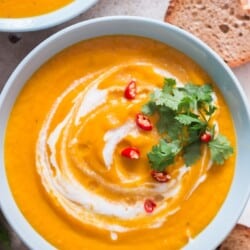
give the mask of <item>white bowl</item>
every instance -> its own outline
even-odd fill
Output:
[[[20,64],[10,77],[2,92],[0,102],[0,139],[1,145],[0,156],[1,160],[0,175],[0,188],[1,192],[0,199],[1,208],[9,223],[23,240],[31,249],[44,250],[55,249],[51,245],[40,236],[30,225],[22,215],[17,206],[12,196],[8,183],[4,166],[4,140],[5,130],[9,115],[17,96],[27,80],[41,65],[54,55],[63,49],[82,40],[104,35],[123,34],[135,35],[147,37],[161,41],[181,51],[190,57],[200,65],[212,78],[216,83],[223,94],[232,114],[237,136],[237,150],[236,169],[230,191],[223,205],[217,215],[205,229],[192,241],[187,244],[184,248],[186,250],[210,250],[216,248],[231,230],[237,221],[247,201],[250,190],[250,180],[249,182],[250,170],[249,166],[250,158],[250,113],[248,107],[248,102],[239,83],[229,68],[218,55],[198,39],[186,32],[176,27],[161,22],[143,18],[135,17],[110,17],[95,19],[76,24],[61,31],[52,36],[35,48]]]
[[[24,18],[0,18],[0,32],[24,32],[40,30],[52,27],[58,25],[71,19],[77,16],[85,11],[95,4],[99,0],[74,0],[73,2],[66,6],[52,12],[47,13],[42,15]]]

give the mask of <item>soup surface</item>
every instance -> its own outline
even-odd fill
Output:
[[[122,250],[135,249],[139,250],[154,249],[180,249],[190,241],[209,224],[219,210],[229,190],[234,172],[235,154],[221,166],[212,163],[206,144],[202,149],[202,156],[196,163],[188,168],[180,157],[166,169],[172,178],[167,182],[157,182],[150,174],[151,169],[147,156],[153,145],[157,144],[161,136],[155,127],[155,117],[150,118],[154,128],[150,131],[141,130],[135,123],[135,116],[140,112],[143,105],[148,102],[150,93],[155,89],[162,88],[164,78],[175,78],[179,87],[188,82],[200,85],[211,82],[209,76],[194,62],[178,51],[159,42],[144,38],[129,36],[107,36],[81,42],[64,50],[43,65],[29,80],[18,97],[11,114],[6,133],[5,158],[8,180],[16,202],[23,214],[36,231],[58,249],[118,249]],[[215,100],[217,108],[213,117],[216,124],[216,130],[222,132],[235,148],[236,141],[233,125],[229,110],[217,88],[213,86],[216,96]],[[121,150],[131,146],[141,150],[139,159],[131,159],[121,156]],[[131,99],[124,97],[124,90],[130,81],[136,82],[136,97]],[[145,208],[145,200],[153,201],[152,212]]]
[[[19,18],[36,16],[48,13],[56,10],[63,7],[68,4],[74,1],[72,0],[54,0],[56,1],[47,0],[0,0],[0,18]]]

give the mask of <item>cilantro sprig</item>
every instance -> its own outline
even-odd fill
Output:
[[[9,234],[7,230],[1,222],[0,224],[0,246],[1,246],[6,250],[10,250],[11,248],[10,238]]]
[[[159,171],[164,171],[166,167],[173,164],[177,155],[182,155],[186,165],[189,166],[195,163],[200,158],[202,141],[200,139],[201,135],[206,132],[211,134],[211,139],[208,144],[208,148],[210,149],[212,161],[217,164],[221,164],[233,154],[233,150],[227,138],[221,134],[215,135],[214,130],[214,125],[210,122],[213,115],[216,110],[213,99],[214,92],[210,84],[203,85],[187,84],[182,87],[177,87],[175,79],[166,78],[162,89],[158,89],[151,93],[149,102],[142,107],[142,112],[147,115],[158,115],[158,120],[156,126],[158,131],[162,136],[158,144],[153,146],[151,151],[147,155],[152,168],[153,169]]]

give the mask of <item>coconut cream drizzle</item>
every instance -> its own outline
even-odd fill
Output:
[[[124,138],[130,134],[136,137],[138,133],[137,127],[134,121],[130,119],[129,121],[128,121],[122,126],[109,131],[104,135],[105,146],[103,150],[103,156],[106,167],[109,170],[113,161],[113,154],[118,143]]]
[[[116,240],[118,236],[115,232],[124,232],[141,228],[149,228],[160,227],[167,219],[170,216],[178,211],[180,207],[170,210],[168,208],[169,202],[179,195],[182,189],[182,183],[183,177],[189,174],[190,168],[183,166],[179,168],[176,178],[164,184],[155,182],[145,183],[141,186],[123,187],[109,181],[95,173],[89,166],[87,161],[81,169],[86,178],[95,180],[103,189],[120,194],[121,198],[116,200],[102,196],[77,179],[72,172],[72,162],[68,150],[69,147],[73,147],[79,143],[77,137],[80,131],[84,129],[84,120],[92,116],[96,115],[95,110],[108,102],[108,95],[114,91],[121,91],[119,87],[114,86],[103,89],[98,88],[105,79],[115,74],[119,74],[123,70],[130,67],[149,67],[153,73],[163,76],[173,77],[170,73],[149,63],[141,62],[132,64],[118,65],[105,70],[90,74],[76,81],[58,97],[51,109],[41,129],[38,140],[36,150],[36,166],[44,188],[52,199],[57,201],[64,210],[68,214],[84,224],[89,224],[102,229],[110,231],[112,240]],[[126,123],[109,130],[104,134],[103,139],[105,143],[102,152],[103,161],[107,171],[111,171],[115,149],[120,141],[129,134],[136,138],[139,133],[133,119],[128,119]],[[63,119],[57,124],[52,126],[54,117],[61,108],[61,105],[69,94],[72,94],[75,89],[81,89],[72,101],[72,106]],[[144,208],[144,200],[141,194],[161,195],[163,199],[157,203],[157,207],[151,217],[146,215]],[[127,194],[132,195],[136,201],[132,203],[122,199]],[[205,178],[201,175],[193,189],[189,191],[189,196]],[[152,89],[151,83],[145,83],[141,88]],[[128,224],[127,221],[131,221],[131,225]],[[115,117],[113,124],[116,124]],[[179,80],[176,81],[181,84]]]

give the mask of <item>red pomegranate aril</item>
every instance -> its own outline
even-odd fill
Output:
[[[135,98],[137,93],[137,91],[136,82],[132,80],[132,81],[129,82],[125,89],[124,93],[124,97],[129,100],[131,100]]]
[[[138,149],[134,147],[126,147],[128,148],[124,148],[121,152],[121,155],[124,157],[131,159],[139,159],[140,157],[140,153],[139,149]]]
[[[171,177],[167,172],[163,171],[162,172],[153,170],[151,173],[151,176],[157,181],[163,183],[167,182],[171,180]]]
[[[201,142],[207,143],[211,141],[212,137],[210,133],[209,132],[205,132],[201,134],[200,138]]]
[[[153,128],[152,124],[149,118],[150,117],[148,117],[145,115],[140,113],[136,115],[136,122],[137,126],[143,130],[147,131],[151,131]]]
[[[145,200],[144,204],[144,208],[147,213],[152,213],[156,207],[156,203],[152,200],[150,199],[146,199],[148,200]]]

